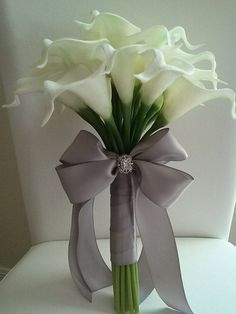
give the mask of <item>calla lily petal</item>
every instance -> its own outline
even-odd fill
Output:
[[[16,106],[20,105],[20,100],[18,95],[16,94],[13,101],[11,103],[2,105],[3,108],[7,108],[18,107]]]
[[[162,51],[165,57],[166,62],[169,63],[173,58],[177,58],[189,63],[193,65],[199,62],[204,61],[209,61],[211,65],[211,70],[214,71],[216,70],[216,63],[214,54],[208,51],[205,51],[195,55],[187,53],[182,50],[178,47],[174,47],[164,46],[166,47],[162,47]]]
[[[136,79],[137,78],[143,83],[145,83],[149,81],[157,75],[157,73],[161,71],[166,65],[165,59],[163,54],[161,50],[159,49],[147,49],[141,54],[147,58],[145,58],[147,62],[145,62],[145,70],[142,72],[136,75]]]
[[[192,66],[199,62],[204,61],[209,61],[211,65],[211,69],[209,70],[194,68],[194,73],[190,74],[192,75],[188,77],[187,78],[192,81],[197,85],[201,86],[205,87],[204,86],[201,81],[208,81],[212,83],[214,89],[218,88],[217,87],[217,83],[219,82],[224,83],[223,81],[219,80],[216,71],[215,73],[216,65],[215,57],[211,52],[207,51],[195,55],[187,53],[176,47],[164,47],[162,50],[165,57],[166,62],[172,64],[174,59],[177,60],[182,60],[187,63],[191,64]]]
[[[197,85],[201,81],[206,81],[211,82],[214,89],[216,90],[217,88],[217,84],[218,82],[222,83],[226,83],[220,80],[219,81],[217,74],[211,70],[209,70],[195,69],[193,74],[189,76],[188,77],[189,81],[190,80]]]
[[[99,60],[103,60],[106,66],[105,69],[105,73],[108,74],[112,71],[111,70],[113,62],[114,55],[116,51],[110,44],[106,43],[104,43],[104,44],[98,47],[96,53],[96,58]]]
[[[47,50],[44,54],[43,59],[41,59],[41,63],[36,67],[40,68],[44,68],[49,61],[49,57],[56,57],[60,59],[63,63],[69,67],[79,63],[86,64],[92,60],[90,59],[96,59],[96,52],[97,48],[107,42],[107,40],[103,39],[91,41],[86,41],[69,38],[63,38],[54,41],[49,45]]]
[[[85,23],[78,21],[74,21],[79,25],[81,33],[81,38],[85,40],[93,40],[103,38],[107,38],[113,47],[120,47],[120,42],[123,37],[129,36],[135,33],[140,32],[140,28],[139,28],[122,17],[114,14],[108,13],[99,13],[98,11],[94,11],[93,17],[93,21],[90,23]]]
[[[45,94],[45,95],[48,99],[48,104],[45,115],[44,116],[43,120],[41,124],[41,127],[45,126],[51,117],[54,111],[55,106],[54,102],[54,98],[53,100],[50,99],[50,95],[46,93]],[[49,80],[48,82],[50,82]]]
[[[26,77],[22,78],[17,81],[17,87],[16,92],[17,94],[21,94],[28,93],[36,91],[43,91],[43,84],[44,80],[50,79],[51,80],[56,80],[60,78],[64,73],[66,69],[64,65],[61,63],[55,63],[55,62],[49,64],[45,67],[41,69],[35,68],[31,70],[28,77]]]
[[[102,48],[105,44],[107,40],[100,40],[87,43],[88,42],[70,39],[62,39],[54,42],[48,40],[46,44],[48,51],[44,50],[44,55],[41,64],[31,70],[28,77],[21,78],[17,83],[17,88],[16,93],[19,94],[37,91],[43,91],[44,87],[44,81],[46,80],[57,81],[68,72],[70,76],[74,72],[69,69],[76,68],[78,64],[86,65],[92,70],[88,73],[90,76],[91,72],[96,70],[104,60],[108,60],[108,49]],[[78,80],[86,77],[81,66],[80,71],[76,71],[76,76],[71,76],[71,80]],[[53,60],[53,62],[49,61],[49,57],[58,57],[57,61]]]
[[[140,90],[143,102],[147,105],[153,104],[158,97],[179,77],[185,74],[189,74],[193,73],[193,67],[190,65],[180,60],[175,60],[172,65],[170,64],[166,65],[162,52],[158,49],[154,50],[155,56],[153,61],[147,68],[144,72],[134,76],[139,79],[143,83]]]
[[[184,78],[179,78],[165,91],[164,98],[165,98],[161,113],[165,120],[170,122],[178,118],[184,114],[198,105],[217,98],[228,98],[232,104],[232,113],[233,117],[236,117],[235,104],[235,93],[230,89],[226,88],[224,89],[212,90],[201,88],[192,83],[188,80]]]
[[[144,104],[149,106],[154,103],[157,98],[174,82],[177,78],[183,75],[182,71],[173,70],[169,69],[167,70],[162,70],[156,77],[149,81],[143,84],[140,91],[142,98]]]
[[[81,109],[85,109],[86,107],[83,103],[81,99],[76,95],[71,92],[66,91],[60,94],[56,97],[58,90],[58,88],[57,83],[50,81],[46,81],[46,89],[47,93],[46,94],[47,98],[50,98],[48,102],[49,102],[49,106],[48,107],[41,125],[42,127],[45,126],[51,117],[54,111],[55,103],[56,103],[60,104],[61,108],[61,113],[66,109],[64,108],[69,108],[78,113],[79,113]]]
[[[138,32],[130,36],[126,37],[123,38],[122,46],[136,44],[145,44],[150,48],[158,48],[168,43],[169,41],[169,33],[166,27],[162,25],[158,25],[149,28],[140,32]]]
[[[55,100],[65,92],[70,92],[79,97],[82,102],[92,109],[105,120],[109,120],[111,116],[112,112],[111,101],[111,86],[110,79],[108,79],[104,72],[100,70],[90,76],[82,80],[76,81],[71,81],[70,75],[57,82],[49,81],[45,81],[44,86],[46,92],[50,95],[51,99],[51,112],[53,111],[54,105]]]
[[[187,39],[186,33],[183,27],[179,26],[177,26],[169,31],[170,41],[170,46],[174,46],[179,40],[183,41],[187,48],[191,50],[194,50],[199,48],[203,46],[202,44],[198,45],[194,45],[190,44],[188,40]]]
[[[143,45],[133,45],[124,47],[116,51],[114,55],[111,71],[111,76],[120,98],[123,104],[128,105],[132,102],[133,93],[135,84],[135,71],[138,67],[137,63],[139,60],[139,51],[143,50]]]
[[[82,109],[85,109],[86,107],[80,97],[71,92],[65,91],[57,97],[57,101],[65,110],[65,108],[69,108],[78,113],[80,113],[81,108]]]
[[[49,46],[53,43],[53,41],[47,38],[43,39],[42,51],[41,52],[41,57],[39,61],[34,63],[31,67],[39,67],[37,66],[41,64],[44,63],[45,58],[47,55],[48,50]]]
[[[91,77],[77,83],[73,83],[68,86],[68,90],[72,91],[82,99],[85,104],[93,110],[105,120],[109,120],[112,114],[111,95],[111,80],[104,74],[98,74],[98,75]]]

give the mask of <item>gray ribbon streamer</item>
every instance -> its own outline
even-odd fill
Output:
[[[184,290],[175,239],[166,209],[176,200],[193,179],[190,175],[182,171],[166,166],[169,161],[185,160],[187,156],[185,150],[170,133],[168,129],[162,129],[137,145],[130,154],[135,165],[134,171],[130,175],[117,173],[117,155],[105,150],[99,140],[93,135],[86,131],[81,131],[72,144],[63,155],[60,161],[63,162],[56,169],[62,184],[73,206],[71,233],[69,247],[69,263],[72,276],[82,295],[90,301],[93,299],[91,293],[112,284],[111,272],[103,260],[96,243],[93,218],[93,201],[95,196],[111,184],[111,204],[116,210],[111,222],[111,234],[115,240],[111,241],[111,258],[118,264],[126,264],[133,263],[137,257],[135,220],[137,222],[143,245],[143,249],[139,261],[140,284],[141,302],[150,294],[154,287],[165,303],[175,309],[188,314],[193,313],[187,301]],[[124,226],[126,217],[130,218],[130,223]],[[127,201],[127,197],[130,197],[126,211],[124,205]],[[127,186],[121,191],[123,184],[117,184],[123,181]],[[127,187],[132,190],[125,194]],[[126,235],[130,235],[127,242]],[[121,229],[116,227],[122,225]]]

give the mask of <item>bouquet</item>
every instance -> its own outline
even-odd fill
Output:
[[[173,203],[193,179],[189,174],[166,166],[169,161],[184,160],[188,155],[165,126],[195,107],[215,98],[227,98],[232,104],[232,114],[235,118],[235,93],[229,88],[218,89],[217,85],[224,82],[217,78],[215,56],[209,51],[194,53],[190,52],[201,48],[188,42],[184,28],[178,26],[170,30],[161,25],[142,30],[122,17],[109,13],[100,13],[94,10],[91,23],[76,22],[78,29],[78,38],[63,38],[52,41],[48,39],[44,40],[41,58],[27,76],[18,80],[15,99],[12,105],[20,104],[18,95],[36,91],[42,91],[48,99],[48,110],[43,123],[47,123],[53,113],[55,105],[71,109],[86,121],[96,130],[102,141],[90,133],[83,130],[63,155],[57,170],[63,186],[73,206],[71,233],[69,248],[69,263],[72,276],[81,293],[91,302],[93,292],[112,283],[114,294],[114,306],[117,313],[139,313],[139,303],[144,300],[155,287],[162,299],[171,307],[186,313],[193,313],[185,296],[173,232],[165,209]],[[101,191],[111,184],[111,254],[112,274],[103,261],[96,245],[93,222],[93,199]],[[138,261],[136,242],[137,225],[143,244],[143,250]],[[202,61],[208,61],[208,69],[196,67]],[[210,82],[212,88],[207,88]]]

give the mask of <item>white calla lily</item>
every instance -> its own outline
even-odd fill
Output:
[[[218,79],[217,73],[211,70],[195,69],[193,74],[189,76],[188,75],[188,79],[196,85],[201,86],[199,87],[204,87],[204,81],[209,82],[210,82],[215,90],[217,89],[217,83],[228,84],[223,81]]]
[[[202,82],[200,81],[208,81],[212,83],[214,89],[217,89],[217,84],[218,82],[225,83],[221,80],[219,80],[216,71],[216,63],[214,54],[208,51],[203,52],[195,55],[187,53],[183,51],[178,47],[169,47],[167,46],[162,48],[162,51],[165,57],[166,62],[169,63],[173,63],[173,60],[181,60],[193,66],[194,66],[194,73],[192,73],[188,77],[189,80],[193,81],[196,85],[203,86],[204,86]],[[195,64],[202,61],[206,61],[210,63],[211,67],[209,70],[201,69],[196,68]]]
[[[108,50],[103,50],[103,55],[101,47],[108,42],[105,40],[100,40],[88,42],[66,38],[54,41],[55,42],[45,41],[46,45],[43,49],[42,57],[38,65],[31,70],[28,76],[18,80],[16,94],[21,94],[36,91],[43,91],[45,80],[57,81],[68,73],[75,73],[75,71],[72,71],[78,64],[83,65],[90,69],[89,75],[99,67],[103,61],[103,64],[108,58],[107,56]],[[86,75],[83,70],[82,72],[83,67],[81,67],[81,71],[76,71],[76,77],[74,76],[70,78],[73,80],[79,80],[87,76]],[[57,58],[56,60],[54,59],[50,60],[50,57]]]
[[[121,41],[122,46],[140,44],[144,44],[148,46],[146,47],[153,48],[158,48],[162,46],[163,46],[169,42],[169,33],[166,27],[162,25],[157,25],[141,31],[129,36],[123,38],[123,41]]]
[[[141,95],[143,103],[148,106],[152,105],[158,97],[160,97],[163,92],[179,77],[185,74],[193,74],[193,67],[187,63],[181,60],[173,60],[172,64],[166,64],[163,53],[158,49],[153,49],[154,57],[153,62],[151,62],[144,72],[134,76],[142,82],[142,86],[140,90]]]
[[[197,49],[203,46],[202,44],[198,45],[194,45],[190,44],[188,40],[187,39],[186,33],[183,27],[179,26],[177,26],[169,31],[169,45],[172,46],[176,46],[174,45],[180,41],[182,41],[188,49],[193,50]]]
[[[49,78],[43,81],[43,90],[46,95],[48,99],[48,109],[43,120],[42,125],[44,126],[48,121],[53,113],[55,105],[55,101],[57,100],[57,102],[79,113],[79,109],[83,108],[83,103],[81,99],[76,95],[66,90],[62,90],[62,86],[88,77],[91,73],[88,68],[82,65],[78,65],[67,72],[59,79],[57,81],[51,80]]]
[[[46,44],[47,49],[44,48],[42,52],[42,56],[36,68],[44,68],[50,61],[50,57],[58,58],[55,60],[60,61],[68,67],[70,67],[76,64],[84,64],[87,65],[88,63],[91,68],[91,63],[98,59],[99,55],[96,54],[98,49],[104,44],[108,42],[106,39],[102,39],[90,41],[87,41],[69,38],[62,38]]]
[[[124,37],[129,36],[138,32],[140,32],[140,28],[139,28],[122,17],[114,14],[108,13],[101,13],[95,9],[93,12],[93,19],[91,23],[84,23],[76,20],[76,22],[80,28],[80,33],[81,31],[80,37],[85,40],[93,40],[97,39],[104,38],[108,39],[112,46],[116,48],[120,46]]]
[[[53,88],[67,84],[83,80],[95,73],[102,65],[104,73],[109,71],[111,61],[111,57],[114,51],[109,44],[108,46],[106,39],[96,40],[88,42],[69,38],[63,38],[53,42],[49,40],[44,40],[44,46],[42,52],[42,56],[40,60],[30,71],[28,76],[22,78],[17,81],[17,86],[15,99],[12,104],[5,106],[9,106],[19,104],[19,100],[18,95],[37,91],[44,92],[45,90],[47,95],[54,95],[55,91],[52,93]],[[68,107],[77,112],[80,107],[71,104],[76,103],[75,96],[69,95],[64,92],[63,95],[67,95]],[[43,123],[44,125],[52,115],[54,108],[54,98],[51,102]],[[72,97],[74,100],[72,103]],[[77,102],[79,103],[79,97]]]
[[[65,65],[63,63],[53,62],[42,68],[34,68],[30,71],[28,76],[22,78],[17,81],[17,85],[16,94],[21,94],[28,93],[36,91],[43,91],[44,86],[43,85],[44,81],[48,79],[52,80],[56,80],[55,81],[63,76],[67,69]]]
[[[48,106],[41,124],[42,127],[46,125],[51,117],[54,111],[54,108],[56,103],[60,105],[61,107],[61,112],[63,112],[65,108],[69,108],[78,113],[79,114],[81,110],[86,108],[81,99],[76,95],[71,92],[65,91],[58,94],[56,98],[55,94],[59,91],[60,86],[58,87],[57,83],[53,81],[46,81],[44,82],[45,88],[45,93],[48,100]]]
[[[168,123],[178,118],[184,114],[198,105],[217,98],[225,98],[229,99],[232,104],[232,113],[233,117],[236,117],[235,104],[235,93],[230,89],[226,88],[224,89],[212,90],[204,88],[197,86],[185,78],[179,78],[164,92],[164,104],[161,111],[161,115]]]
[[[204,61],[210,62],[212,71],[216,71],[216,63],[214,54],[208,51],[206,51],[196,54],[189,54],[182,50],[178,46],[176,47],[165,46],[161,48],[161,49],[164,55],[165,59],[167,63],[171,62],[172,59],[175,58],[182,60],[191,64],[194,65],[199,62]]]
[[[139,52],[144,49],[142,45],[133,45],[124,47],[117,50],[114,56],[112,63],[111,72],[111,76],[120,98],[123,104],[130,105],[132,101],[135,84],[135,72],[142,68],[143,68],[142,59],[141,61]]]
[[[50,95],[51,99],[51,109],[47,118],[48,120],[50,117],[50,115],[53,111],[55,101],[62,95],[66,92],[70,92],[74,95],[78,96],[78,107],[76,108],[79,112],[81,102],[88,106],[105,120],[109,120],[112,114],[111,95],[111,84],[110,80],[104,72],[104,69],[101,67],[98,71],[92,74],[84,79],[76,81],[72,80],[73,73],[69,73],[64,77],[56,82],[52,81],[45,81],[44,84],[45,91]],[[75,108],[74,105],[70,108]]]

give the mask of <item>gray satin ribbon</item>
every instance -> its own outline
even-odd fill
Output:
[[[128,265],[137,262],[137,249],[136,228],[134,202],[135,191],[133,189],[131,180],[132,180],[131,174],[124,174],[118,173],[115,179],[112,183],[110,189],[110,200],[111,198],[110,207],[110,215],[111,219],[110,228],[110,246],[111,260],[114,264],[119,265]]]
[[[119,265],[132,263],[137,260],[136,235],[136,221],[144,248],[138,261],[139,267],[141,302],[145,299],[155,288],[164,302],[170,307],[187,314],[193,313],[187,301],[184,290],[175,240],[171,224],[166,209],[178,198],[193,179],[190,175],[182,171],[166,166],[169,161],[178,161],[186,159],[187,155],[184,149],[171,134],[168,129],[162,129],[138,144],[130,154],[133,158],[134,166],[133,172],[129,174],[120,174],[117,168],[117,155],[104,149],[100,141],[93,134],[82,130],[60,159],[62,163],[56,169],[62,184],[73,206],[71,232],[69,244],[69,264],[72,278],[83,296],[91,302],[93,292],[112,284],[111,272],[105,263],[98,249],[94,230],[93,209],[93,204],[95,196],[111,184],[111,260]]]

